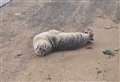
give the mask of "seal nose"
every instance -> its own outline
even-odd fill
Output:
[[[94,41],[94,38],[89,39],[93,41]]]

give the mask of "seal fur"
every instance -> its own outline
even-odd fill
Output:
[[[44,56],[52,52],[52,51],[61,50],[70,50],[78,48],[83,46],[87,44],[88,43],[93,41],[93,37],[94,35],[92,31],[90,30],[88,30],[84,32],[64,32],[56,30],[52,29],[54,30],[48,30],[50,31],[43,32],[35,36],[33,40],[33,46],[36,54],[40,56]]]

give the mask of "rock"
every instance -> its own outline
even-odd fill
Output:
[[[17,54],[17,56],[22,56],[24,54]]]
[[[114,56],[114,51],[110,49],[107,49],[103,51],[103,54],[107,55]]]
[[[97,73],[98,74],[102,73],[102,71],[100,70],[98,70]]]
[[[46,80],[52,80],[51,76],[49,74],[48,77],[47,76]]]

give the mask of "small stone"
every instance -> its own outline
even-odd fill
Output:
[[[109,25],[104,27],[106,29],[111,29],[115,28],[118,29],[120,27],[113,25]]]
[[[93,47],[89,46],[87,47],[85,48],[87,49],[93,49]]]
[[[22,56],[24,54],[17,54],[17,56]]]
[[[49,77],[48,76],[47,80],[51,80],[53,78]]]
[[[107,29],[111,29],[113,27],[111,26],[106,26],[103,28]]]
[[[114,56],[114,54],[113,50],[109,49],[107,49],[103,51],[103,54],[107,55]]]
[[[100,70],[98,70],[97,73],[98,74],[102,73],[102,71]]]
[[[116,49],[113,51],[119,52],[120,50],[120,49]]]
[[[96,67],[96,71],[97,70],[100,68]]]
[[[21,16],[21,13],[15,13],[15,16]]]
[[[15,58],[17,58],[23,55],[22,53],[17,53],[19,54],[16,54]]]
[[[50,80],[52,79],[50,75],[49,74],[47,78],[45,79]]]

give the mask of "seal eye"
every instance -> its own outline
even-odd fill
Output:
[[[84,32],[87,34],[88,34],[88,32]]]

